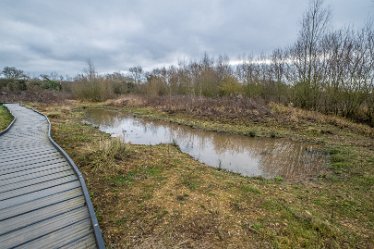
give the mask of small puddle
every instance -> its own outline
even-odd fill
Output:
[[[286,179],[299,180],[306,179],[317,175],[323,168],[326,162],[326,156],[317,145],[295,142],[285,139],[257,138],[205,131],[184,126],[161,121],[152,121],[121,114],[121,113],[100,109],[89,109],[86,114],[86,121],[98,126],[101,131],[111,134],[114,137],[120,137],[125,143],[152,145],[163,143],[175,143],[180,147],[181,151],[190,155],[197,160],[210,166],[227,170],[247,176],[261,176],[267,178],[273,178],[277,176],[281,176]]]

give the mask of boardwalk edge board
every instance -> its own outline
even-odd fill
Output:
[[[82,174],[74,162],[70,157],[53,139],[51,135],[51,123],[48,117],[44,114],[32,108],[28,108],[37,113],[43,116],[47,120],[48,124],[48,138],[49,140],[52,144],[62,155],[73,169],[75,173],[78,177],[84,196],[86,202],[94,232],[96,242],[97,246],[99,249],[103,249],[105,248],[105,244],[103,239],[101,230],[94,210],[93,204],[92,204],[88,190]],[[2,134],[1,132],[0,135]]]
[[[11,111],[11,110],[4,105],[3,105],[9,112],[13,118],[12,122],[3,130],[0,131],[0,136],[4,134],[12,127],[16,120],[16,118]]]

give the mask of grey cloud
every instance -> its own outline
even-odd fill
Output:
[[[55,71],[62,74],[75,74],[82,71],[88,58],[93,60],[98,70],[106,72],[124,70],[133,65],[141,65],[147,68],[157,65],[175,63],[180,59],[198,59],[205,51],[214,56],[225,54],[233,58],[243,54],[268,52],[278,47],[287,46],[295,40],[302,14],[308,5],[308,1],[292,0],[265,0],[261,1],[249,0],[199,0],[182,1],[164,0],[157,1],[143,0],[138,1],[122,0],[99,1],[69,0],[62,1],[22,0],[17,1],[3,0],[0,4],[0,67],[15,66],[32,73],[38,73]],[[333,26],[338,26],[351,24],[360,27],[374,10],[374,3],[370,0],[326,0],[326,4],[331,6],[333,14]]]

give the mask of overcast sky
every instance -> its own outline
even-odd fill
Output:
[[[99,72],[108,72],[125,70],[134,65],[141,65],[147,69],[157,66],[175,63],[180,59],[188,60],[200,58],[205,51],[210,55],[215,56],[222,54],[227,55],[234,60],[244,54],[257,54],[270,51],[278,47],[284,47],[295,41],[299,28],[302,15],[308,5],[308,0],[156,0],[112,0],[108,1],[96,0],[0,0],[0,67],[14,66],[32,74],[55,72],[73,75],[82,71],[86,62],[90,57]],[[330,7],[332,14],[331,25],[337,27],[348,25],[362,27],[369,19],[373,19],[374,7],[374,0],[325,0],[325,5]]]

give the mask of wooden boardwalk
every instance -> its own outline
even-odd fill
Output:
[[[50,137],[50,122],[45,116],[17,104],[6,105],[16,119],[11,128],[0,136],[0,248],[104,248],[104,243],[102,237],[88,192],[82,176],[72,160],[68,156]]]

